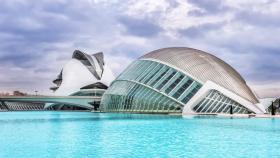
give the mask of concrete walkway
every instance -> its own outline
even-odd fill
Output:
[[[280,118],[280,114],[276,115],[266,114],[231,114],[233,115],[229,114],[204,114],[188,113],[189,114],[184,113],[183,116],[184,117],[186,118],[198,116],[207,116],[222,117],[240,118]]]

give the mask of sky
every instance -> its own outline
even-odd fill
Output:
[[[41,94],[51,94],[49,88],[65,63],[70,60],[74,50],[78,49],[90,54],[102,51],[105,56],[105,62],[113,71],[116,76],[126,68],[132,61],[149,52],[159,48],[180,46],[196,48],[213,54],[230,64],[241,74],[255,93],[261,98],[266,97],[280,96],[280,2],[275,0],[152,0],[39,0],[0,0],[0,91],[8,91],[19,90],[33,94],[36,89]]]

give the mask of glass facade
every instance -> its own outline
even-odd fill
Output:
[[[215,90],[211,90],[206,97],[202,100],[195,106],[193,107],[193,111],[197,112],[198,113],[225,113],[230,114],[231,108],[232,106],[232,113],[243,114],[245,114],[252,113],[252,112],[243,106],[236,102],[225,96],[219,92]]]
[[[102,97],[103,93],[104,95],[105,90],[98,89],[94,89],[92,90],[82,90],[71,95],[72,96],[89,96],[98,97]]]
[[[123,112],[148,113],[181,113],[185,104],[192,98],[201,87],[202,85],[191,78],[185,74],[169,66],[154,61],[146,60],[137,60],[132,64],[113,82],[109,88],[104,94],[101,104],[101,110],[109,112]]]

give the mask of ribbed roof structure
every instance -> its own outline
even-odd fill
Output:
[[[97,82],[83,87],[80,89],[108,89],[108,86],[100,82]]]
[[[104,53],[100,52],[92,55],[97,58],[96,59],[98,63],[99,64],[102,71],[101,75],[100,73],[99,75],[96,71],[96,66],[95,66],[93,58],[89,55],[85,53],[78,50],[75,50],[72,56],[72,58],[76,59],[82,62],[95,77],[99,80],[101,79],[104,69],[104,65],[103,54]]]
[[[142,59],[150,59],[164,62],[171,65],[176,68],[178,68],[196,79],[201,82],[204,83],[209,80],[231,91],[240,96],[253,103],[258,103],[258,100],[239,73],[235,70],[229,65],[220,59],[208,53],[198,50],[190,48],[182,47],[172,47],[170,48],[165,48],[153,51],[139,58]]]

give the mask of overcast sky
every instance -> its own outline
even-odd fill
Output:
[[[222,59],[234,67],[245,79],[250,86],[260,97],[275,96],[280,96],[280,2],[271,0],[141,0],[65,0],[1,0],[0,11],[0,91],[7,91],[20,90],[31,93],[35,90],[45,94],[50,93],[49,88],[62,67],[71,57],[75,48],[90,54],[100,51],[104,52],[106,64],[112,68],[116,76],[130,63],[142,55],[153,50],[165,47],[178,46],[191,47],[211,53]]]

